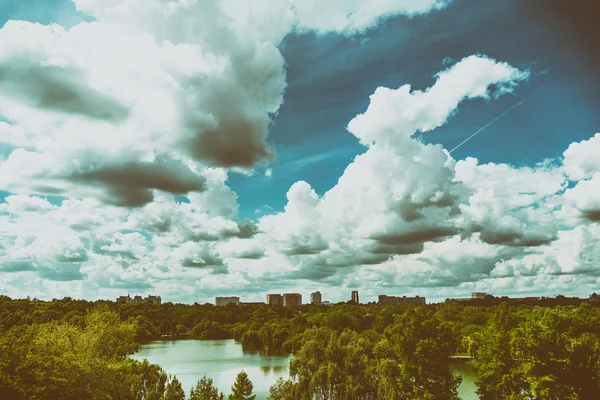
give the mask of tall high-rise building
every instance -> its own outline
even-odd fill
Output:
[[[239,305],[240,303],[240,298],[236,296],[231,296],[229,297],[216,297],[215,302],[216,306],[224,306],[230,304],[234,304]]]
[[[311,300],[311,304],[322,304],[322,296],[320,292],[318,291],[313,293],[312,293],[310,298]]]
[[[266,302],[268,305],[275,306],[282,306],[283,304],[283,296],[280,294],[267,294],[266,297]]]
[[[284,307],[293,306],[297,306],[302,305],[302,298],[301,294],[297,293],[285,293],[287,294],[283,294],[283,305]]]
[[[351,299],[353,303],[358,304],[359,304],[359,296],[358,291],[352,291],[352,299]]]

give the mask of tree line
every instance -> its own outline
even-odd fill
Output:
[[[128,359],[141,342],[164,335],[205,339],[236,339],[248,350],[291,353],[289,380],[279,380],[269,391],[271,400],[456,399],[460,378],[450,372],[453,355],[471,356],[478,375],[478,392],[481,399],[596,399],[600,389],[600,309],[589,304],[544,307],[506,302],[491,305],[452,303],[422,306],[364,305],[341,304],[331,307],[309,305],[293,308],[231,305],[223,307],[195,304],[133,305],[65,299],[48,302],[0,298],[0,391],[9,399],[168,399],[183,398],[176,378],[170,378],[157,366]],[[207,396],[188,398],[206,400],[223,399],[210,380],[203,378],[194,389]],[[238,389],[252,387],[249,378],[241,376]],[[176,391],[180,397],[164,397]],[[243,396],[252,396],[251,390]]]

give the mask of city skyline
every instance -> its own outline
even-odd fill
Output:
[[[217,306],[225,306],[229,304],[242,305],[257,305],[278,306],[315,305],[358,304],[362,304],[366,305],[375,303],[379,304],[398,305],[415,305],[438,304],[452,302],[464,302],[474,300],[484,300],[489,297],[497,299],[507,298],[511,300],[530,301],[536,301],[544,299],[559,299],[566,296],[559,294],[555,294],[552,296],[528,296],[524,297],[496,296],[492,294],[483,292],[471,292],[469,297],[461,297],[447,298],[443,301],[429,301],[428,303],[426,298],[418,295],[413,296],[401,295],[388,295],[380,294],[374,301],[358,302],[358,291],[352,291],[350,300],[335,302],[324,300],[320,291],[317,291],[310,294],[310,300],[306,302],[302,302],[302,295],[297,293],[272,293],[266,294],[264,302],[249,301],[244,301],[238,296],[216,296],[213,304]],[[139,295],[134,295],[133,299],[129,294],[126,296],[119,296],[116,300],[117,303],[135,304],[161,304],[161,296],[150,295],[144,299]],[[586,297],[572,297],[583,300],[587,300],[594,303],[600,303],[600,296],[594,292]],[[286,296],[299,296],[299,303],[285,305],[284,298]]]
[[[477,291],[520,297],[553,295],[584,296],[600,288],[600,86],[597,41],[600,34],[593,0],[581,0],[573,7],[563,0],[369,0],[312,1],[162,0],[3,0],[0,4],[0,293],[11,297],[113,299],[129,291],[146,295],[160,292],[163,302],[206,302],[227,291],[251,302],[263,302],[265,293],[299,293],[305,302],[318,289],[329,302],[347,301],[350,291],[359,289],[361,302],[372,301],[384,292],[391,296],[421,296],[435,302]]]

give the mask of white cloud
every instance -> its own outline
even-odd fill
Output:
[[[596,172],[600,171],[600,157],[597,155],[600,154],[600,133],[598,133],[588,140],[584,140],[580,142],[572,143],[563,154],[565,170],[570,179],[575,180],[590,179]]]
[[[359,0],[334,0],[323,2],[316,0],[292,0],[291,2],[298,19],[298,29],[314,30],[320,32],[334,31],[348,33],[362,32],[375,25],[385,17],[400,15],[412,16],[422,14],[445,7],[452,0],[380,0],[367,2]]]
[[[594,173],[591,179],[579,181],[575,187],[566,191],[565,194],[565,198],[573,204],[575,208],[581,212],[583,216],[593,221],[600,221],[600,167],[599,171]]]
[[[397,89],[379,88],[370,97],[370,104],[366,112],[354,118],[348,125],[348,130],[367,146],[373,143],[396,146],[410,138],[414,133],[431,131],[445,123],[456,111],[458,104],[464,100],[478,98],[488,99],[492,96],[498,96],[512,91],[520,81],[528,79],[529,72],[519,70],[503,62],[499,62],[484,56],[471,56],[463,59],[452,66],[436,75],[437,79],[436,84],[424,91],[411,91],[411,85],[404,85]],[[497,85],[494,92],[489,91],[492,84]]]
[[[25,131],[21,126],[7,123],[3,121],[0,121],[0,143],[4,143],[20,147],[26,147],[32,145]]]

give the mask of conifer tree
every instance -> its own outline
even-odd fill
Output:
[[[256,396],[252,394],[253,390],[253,385],[246,372],[242,370],[237,376],[236,380],[232,388],[232,393],[229,397],[229,400],[255,400]]]

